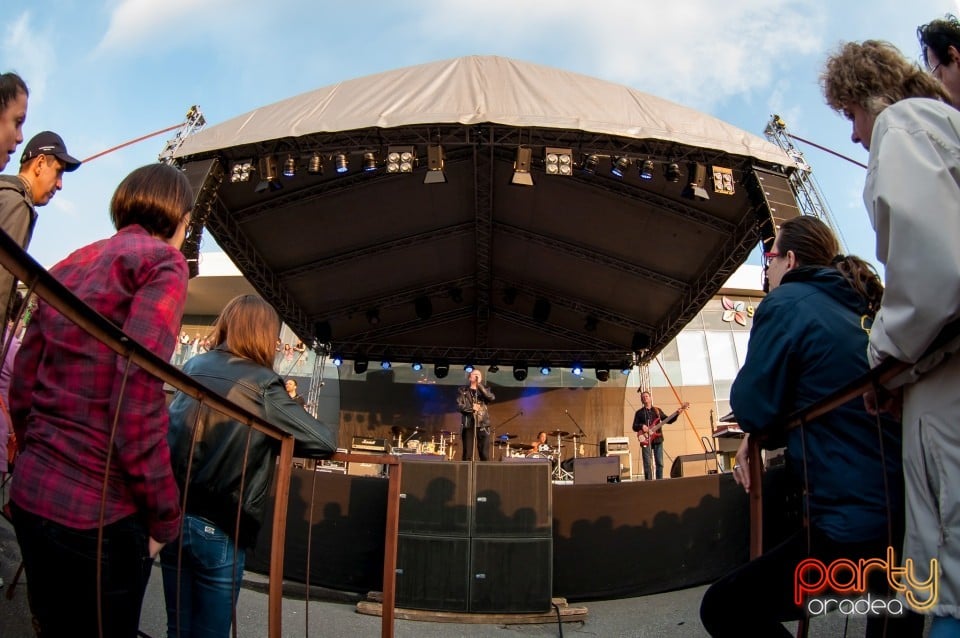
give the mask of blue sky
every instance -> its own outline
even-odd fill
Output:
[[[25,139],[46,128],[62,134],[72,155],[82,159],[124,142],[181,122],[189,106],[198,104],[211,125],[261,106],[339,81],[405,66],[466,55],[498,55],[552,66],[605,79],[696,108],[761,136],[771,113],[780,113],[793,133],[866,163],[866,151],[850,142],[850,125],[824,105],[816,80],[825,57],[841,40],[886,39],[914,60],[919,54],[915,27],[948,12],[960,14],[960,0],[682,0],[656,3],[645,0],[459,1],[357,2],[218,0],[14,0],[5,4],[0,49],[0,70],[21,73],[31,89]],[[41,213],[29,252],[43,265],[50,266],[76,248],[112,233],[107,204],[117,184],[132,168],[156,161],[169,133],[92,160],[64,178],[64,188]],[[800,143],[851,252],[873,261],[873,236],[861,199],[865,170]],[[19,151],[5,171],[12,174],[18,165]],[[207,236],[203,251],[218,249]]]

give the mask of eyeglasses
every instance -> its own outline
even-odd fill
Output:
[[[930,69],[929,73],[934,77],[938,79],[939,79],[937,75],[937,70],[941,67],[942,63],[943,62],[938,62],[938,64],[931,69]]]
[[[773,259],[782,256],[780,253],[773,251],[763,252],[764,262],[764,269],[768,268],[770,264]]]

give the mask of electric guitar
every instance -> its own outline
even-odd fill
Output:
[[[642,429],[637,431],[637,437],[642,447],[646,447],[655,442],[663,436],[659,431],[665,423],[670,422],[683,411],[689,408],[689,402],[685,402],[673,413],[664,419],[656,418],[649,425],[646,431]]]

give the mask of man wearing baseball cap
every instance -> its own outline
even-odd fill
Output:
[[[15,176],[0,175],[0,228],[8,234],[24,249],[28,248],[37,218],[36,208],[48,204],[57,191],[61,190],[63,173],[75,171],[82,163],[68,153],[63,139],[55,132],[45,131],[34,136],[24,147],[19,174]],[[5,314],[16,283],[11,273],[0,267],[0,312]]]

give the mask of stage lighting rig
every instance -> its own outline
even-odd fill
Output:
[[[530,172],[532,153],[532,149],[528,147],[521,147],[517,149],[516,159],[514,163],[514,173],[511,182],[512,184],[530,186],[534,184]]]
[[[444,171],[445,158],[442,146],[438,144],[433,144],[428,146],[428,171],[424,179],[425,184],[445,183],[447,181]]]
[[[573,172],[573,162],[572,149],[566,148],[555,148],[549,147],[545,149],[545,171],[547,175],[571,176]]]

